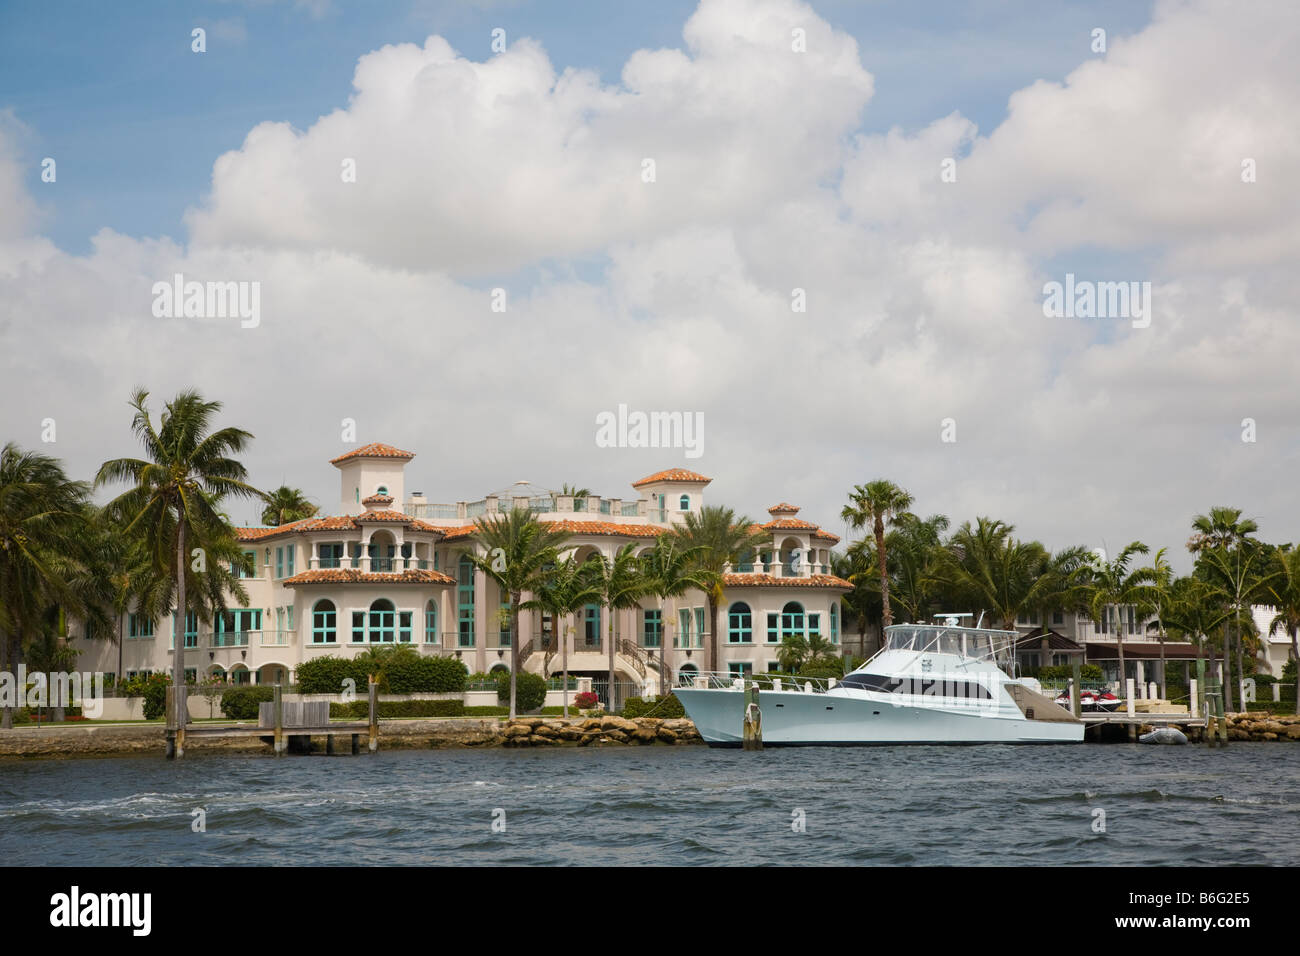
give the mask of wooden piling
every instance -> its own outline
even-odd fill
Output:
[[[351,736],[351,751],[352,755],[358,755],[360,751],[359,746],[359,734],[354,732]]]
[[[272,703],[273,717],[273,749],[276,756],[283,756],[285,752],[285,739],[283,721],[283,710],[282,685],[278,683],[273,686],[273,699]]]
[[[758,701],[759,694],[757,684],[747,679],[744,683],[744,708],[742,724],[742,749],[747,750],[763,750],[761,724],[761,713]]]
[[[326,737],[326,755],[335,755],[335,738],[333,734],[328,734]]]
[[[377,702],[378,686],[372,676],[368,684],[369,696],[369,749],[372,753],[378,749],[378,731]]]

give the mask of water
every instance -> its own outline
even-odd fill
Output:
[[[356,757],[189,756],[175,764],[156,757],[0,762],[0,857],[10,865],[518,864],[522,865],[819,864],[1295,865],[1300,862],[1300,745],[1239,742],[1226,749],[1126,745],[780,749],[754,753],[693,748],[394,751]],[[191,831],[195,808],[206,810],[206,833]],[[505,810],[505,832],[492,832],[495,808]],[[795,810],[803,810],[806,832],[792,830]],[[1094,832],[1098,809],[1105,811],[1105,833]]]

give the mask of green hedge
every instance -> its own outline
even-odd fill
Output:
[[[143,710],[143,715],[145,719],[151,720],[163,717],[166,709],[166,692],[171,683],[171,678],[163,674],[150,674],[142,684]]]
[[[547,689],[546,680],[539,675],[523,672],[516,677],[516,712],[523,713],[538,709],[544,704]],[[510,674],[503,672],[497,677],[497,690],[498,700],[508,704],[510,697]]]
[[[1040,681],[1057,680],[1068,680],[1072,678],[1073,672],[1072,665],[1055,665],[1040,667],[1035,675]],[[1080,670],[1081,680],[1088,681],[1099,681],[1104,679],[1100,665],[1092,664],[1082,664]]]
[[[408,701],[380,701],[377,705],[378,717],[383,718],[459,717],[465,715],[465,707],[460,700],[410,700]],[[330,703],[330,717],[344,719],[369,719],[369,706],[367,700],[359,700],[348,703]]]
[[[622,717],[630,719],[641,717],[672,718],[685,717],[685,711],[680,699],[672,694],[662,697],[647,698],[633,697],[627,699],[622,712]]]
[[[507,717],[509,713],[508,706],[468,706],[464,708],[464,716],[475,717]]]
[[[448,657],[428,657],[412,652],[393,654],[384,665],[385,693],[461,693],[465,690],[467,670],[461,661]],[[299,692],[307,694],[335,694],[343,692],[345,679],[351,678],[355,683],[357,696],[365,696],[369,676],[366,662],[351,658],[325,656],[301,663],[297,669]]]
[[[270,686],[260,685],[231,687],[222,694],[220,706],[223,714],[230,719],[239,720],[253,720],[259,717],[259,703],[273,700],[274,689]]]

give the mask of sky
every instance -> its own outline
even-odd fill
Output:
[[[632,498],[632,480],[678,466],[713,477],[704,499],[756,517],[783,500],[835,533],[852,486],[885,477],[911,492],[918,513],[998,517],[1051,547],[1164,546],[1182,570],[1192,516],[1228,504],[1257,519],[1266,541],[1299,541],[1294,505],[1300,142],[1293,50],[1300,39],[1300,7],[1270,0],[1088,3],[712,0],[659,2],[224,0],[198,3],[17,2],[0,6],[0,438],[61,457],[74,477],[91,477],[102,460],[136,453],[127,403],[134,386],[149,388],[154,408],[187,386],[223,403],[221,419],[257,436],[244,458],[255,486],[295,485],[333,511],[345,420],[356,421],[356,442],[382,441],[416,452],[406,484],[434,501],[472,500],[520,479]],[[703,416],[702,449],[603,447],[596,416],[619,408]],[[187,282],[256,284],[258,319],[169,313],[157,290],[180,273]],[[1147,308],[1116,314],[1046,314],[1049,283],[1131,283]],[[255,524],[255,508],[235,504],[232,518]]]

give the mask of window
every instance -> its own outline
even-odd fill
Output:
[[[336,643],[336,608],[332,601],[323,598],[314,604],[312,618],[313,624],[312,637],[313,643]]]
[[[386,486],[380,485],[377,489],[377,494],[383,496],[388,496],[388,490]]]
[[[743,602],[736,602],[730,606],[728,613],[728,642],[733,644],[740,643],[747,644],[752,642],[752,616],[750,606]]]
[[[658,648],[662,646],[662,623],[660,610],[656,609],[643,609],[642,634],[642,643],[645,648]]]
[[[474,648],[475,630],[475,600],[474,565],[468,556],[462,555],[457,567],[458,621],[458,646],[462,648]]]
[[[779,615],[775,613],[769,613],[767,616],[767,642],[774,644],[780,642],[779,629]]]
[[[820,613],[811,613],[807,616],[808,626],[808,638],[820,637]]]
[[[767,672],[781,672],[781,667],[780,662],[776,660],[768,661]]]
[[[276,631],[279,632],[284,630],[284,607],[278,607],[275,609],[276,621]]]
[[[365,612],[361,611],[354,611],[352,614],[352,632],[351,641],[354,643],[363,643],[365,639]]]
[[[133,613],[129,615],[129,631],[128,636],[131,638],[138,638],[145,639],[154,637],[154,622],[141,615]]]
[[[404,643],[411,643],[412,639],[412,612],[408,611],[402,611],[398,613],[398,641]]]
[[[198,648],[198,617],[196,612],[188,612],[186,616],[184,642],[184,648]],[[169,640],[169,648],[174,649],[174,638],[177,628],[177,615],[173,611],[172,618],[172,636]]]
[[[293,605],[286,606],[286,613],[287,629],[291,632],[295,631],[294,616],[294,612],[295,610]]]
[[[395,611],[393,603],[385,599],[378,599],[370,605],[368,628],[368,640],[372,643],[392,643],[394,639],[394,621]]]
[[[280,579],[284,577],[284,547],[278,547],[275,549],[276,565],[275,575],[276,579]]]
[[[679,609],[679,632],[674,644],[675,647],[691,647],[691,613],[690,609]]]
[[[680,496],[679,503],[679,510],[684,512],[690,510],[690,499],[688,494],[684,494]]]
[[[187,684],[193,684],[197,683],[197,670],[194,668],[184,668],[184,679]]]
[[[435,601],[430,600],[426,603],[425,614],[425,644],[438,644],[437,616],[437,606]]]
[[[372,543],[368,548],[368,554],[370,558],[370,571],[375,572],[392,572],[396,550],[395,545],[389,544],[388,545]]]
[[[1037,612],[1030,612],[1026,611],[1019,614],[1017,618],[1017,625],[1037,626],[1040,622]]]
[[[1053,611],[1051,622],[1054,626],[1064,624],[1065,615],[1063,611]]]
[[[937,680],[926,678],[903,678],[869,674],[851,674],[840,680],[840,686],[892,693],[977,699],[991,699],[990,692],[976,681]]]
[[[752,675],[753,670],[753,666],[751,662],[746,661],[744,662],[728,662],[728,672],[731,677],[747,677]]]
[[[245,551],[244,555],[247,561],[247,566],[235,570],[236,577],[243,578],[251,578],[257,576],[257,563],[255,551]]]
[[[286,561],[287,577],[292,577],[295,573],[295,560],[296,548],[293,544],[286,547]]]
[[[340,568],[342,565],[343,553],[343,543],[333,542],[319,545],[320,563],[320,568]]]
[[[590,603],[585,606],[583,610],[584,641],[586,647],[600,647],[601,635],[601,607],[595,603]]]
[[[705,608],[701,607],[694,609],[695,619],[695,625],[694,632],[695,642],[694,647],[701,648],[704,646],[704,639],[706,635]]]
[[[698,669],[694,664],[686,663],[681,666],[678,671],[677,680],[678,685],[688,687],[693,685],[694,679],[698,674]]]
[[[831,643],[836,646],[839,642],[839,626],[838,603],[832,603],[830,609],[830,621]]]
[[[783,641],[786,636],[797,635],[802,636],[804,632],[804,610],[799,602],[789,602],[784,606],[781,617],[781,635]]]

